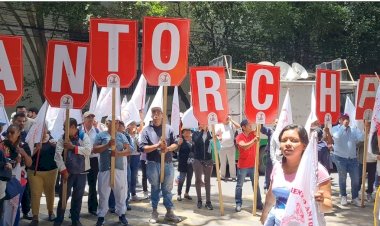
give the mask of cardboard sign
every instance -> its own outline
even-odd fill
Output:
[[[44,93],[46,98],[51,106],[69,109],[74,108],[82,109],[90,97],[91,89],[91,80],[89,66],[89,47],[88,43],[52,40],[48,42]]]
[[[247,119],[251,122],[255,122],[258,124],[272,123],[277,118],[277,114],[279,106],[280,80],[280,68],[278,67],[247,63],[246,70],[247,71],[246,78],[246,89],[245,108],[245,112]]]
[[[22,41],[22,37],[16,36],[6,36],[0,35],[0,106],[12,106],[16,104],[23,94],[23,68]]]
[[[91,58],[91,75],[99,87],[119,87],[126,88],[130,86],[136,77],[137,53],[137,21],[121,19],[90,19],[90,36]]]
[[[340,72],[338,71],[327,70],[323,70],[317,69],[316,86],[316,112],[318,119],[320,123],[328,124],[332,124],[336,122],[339,118],[340,114]]]
[[[226,87],[226,82],[225,71],[223,67],[194,67],[190,69],[190,76],[193,110],[194,108],[194,115],[198,121],[202,125],[211,125],[223,122],[228,116],[228,103]]]
[[[156,86],[179,86],[187,74],[190,28],[190,20],[186,19],[172,18],[164,18],[144,17],[143,40],[143,65],[142,67],[143,73],[149,85]]]
[[[372,112],[375,102],[376,96],[376,92],[379,84],[379,80],[377,76],[375,75],[360,75],[360,79],[358,83],[358,89],[356,107],[356,112],[355,119],[357,120],[361,120],[365,119],[367,120],[371,120]]]

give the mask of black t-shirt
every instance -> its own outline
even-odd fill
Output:
[[[40,151],[38,164],[37,171],[48,171],[56,169],[57,167],[56,163],[54,159],[55,153],[55,148],[49,141],[45,143],[42,143],[42,146]],[[38,153],[35,153],[32,158],[33,162],[30,168],[31,170],[35,170],[36,165],[37,163],[37,159]]]

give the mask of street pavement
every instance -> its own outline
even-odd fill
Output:
[[[243,207],[241,212],[237,213],[234,209],[235,206],[234,197],[236,182],[229,181],[227,182],[221,181],[225,216],[220,216],[218,196],[218,185],[215,177],[211,178],[211,197],[214,210],[208,210],[205,208],[197,209],[196,204],[196,194],[194,184],[194,178],[193,176],[192,186],[190,190],[190,195],[194,200],[187,200],[177,201],[176,191],[178,186],[174,183],[173,192],[173,202],[175,206],[175,213],[181,217],[183,221],[177,224],[164,221],[165,208],[163,207],[162,198],[159,206],[158,211],[160,215],[160,222],[157,224],[149,224],[149,219],[151,211],[151,207],[148,199],[142,200],[135,202],[131,202],[132,210],[126,213],[130,225],[134,226],[157,225],[200,226],[200,225],[211,226],[219,226],[226,225],[230,226],[261,225],[259,221],[261,212],[258,209],[257,216],[252,216],[252,206],[253,192],[247,177],[243,189]],[[336,173],[332,173],[332,179],[333,201],[334,207],[332,213],[326,214],[326,221],[328,226],[345,226],[349,225],[362,226],[366,226],[373,225],[373,210],[374,202],[367,203],[364,208],[357,207],[351,204],[347,206],[341,206],[340,203],[338,183],[338,177]],[[87,195],[83,199],[81,218],[81,223],[86,226],[95,225],[97,218],[88,213],[87,204]],[[52,226],[54,223],[46,221],[47,217],[46,201],[43,196],[41,200],[40,217],[40,225],[43,226],[47,225]],[[105,225],[119,225],[118,218],[115,214],[107,213]],[[65,220],[62,226],[67,226],[72,224],[68,216],[67,210]],[[263,188],[264,177],[260,176],[259,180],[260,188]],[[138,185],[138,196],[143,197],[142,188]],[[30,221],[22,220],[20,226],[27,226]],[[260,190],[264,201],[265,199],[264,190]],[[55,199],[55,211],[58,201],[57,196]],[[203,201],[205,193],[204,188],[202,188]],[[139,178],[141,178],[141,172],[139,172]],[[350,185],[349,179],[346,185]],[[346,192],[350,194],[350,188]],[[67,206],[70,207],[70,199]]]

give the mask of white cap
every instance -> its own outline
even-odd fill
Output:
[[[125,124],[125,126],[127,126],[131,124],[132,123],[138,124],[133,120],[128,120]]]

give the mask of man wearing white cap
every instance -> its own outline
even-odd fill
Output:
[[[140,149],[147,153],[147,173],[148,179],[151,185],[151,201],[153,210],[151,216],[150,223],[158,223],[158,215],[157,208],[160,198],[160,191],[162,191],[163,203],[167,211],[165,217],[166,220],[178,223],[182,220],[179,217],[175,215],[173,211],[172,194],[171,192],[173,187],[174,171],[172,160],[172,152],[176,150],[178,146],[175,142],[172,128],[168,125],[166,125],[165,135],[165,139],[161,139],[162,131],[163,113],[161,107],[153,107],[151,110],[152,116],[152,120],[142,131],[140,143]],[[163,183],[160,183],[161,153],[165,153],[165,164],[164,179]]]
[[[98,171],[99,173],[99,166],[98,161],[99,154],[96,154],[92,152],[90,156],[90,167],[91,167],[87,175],[87,179],[89,188],[88,201],[88,209],[89,213],[96,216],[97,206],[98,208],[97,193],[96,186]],[[83,123],[80,127],[79,129],[84,132],[88,135],[91,141],[91,145],[93,145],[95,140],[96,135],[99,133],[99,129],[93,126],[94,122],[95,115],[88,111],[83,114]]]
[[[112,117],[108,115],[106,123],[109,131],[104,131],[97,134],[95,139],[93,153],[99,153],[99,167],[98,182],[99,204],[97,214],[98,218],[96,226],[100,226],[104,224],[104,219],[108,209],[108,204],[109,196],[111,191],[110,182],[111,156],[111,149],[112,145],[116,145],[115,158],[115,182],[113,190],[116,202],[116,213],[119,217],[119,221],[124,225],[129,225],[125,215],[126,209],[126,203],[125,205],[128,190],[126,181],[127,179],[125,175],[124,164],[125,159],[130,153],[131,147],[125,135],[119,132],[116,132],[115,140],[111,139],[112,125]],[[115,121],[115,130],[117,131],[119,126],[120,118],[116,116]]]

